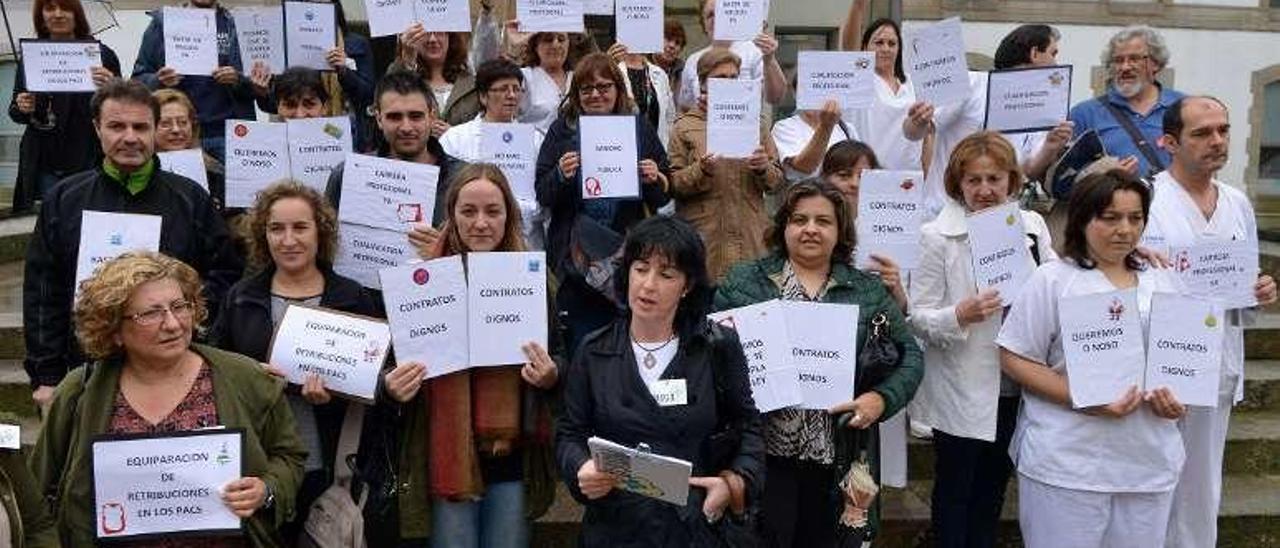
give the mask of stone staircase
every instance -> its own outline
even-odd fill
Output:
[[[1280,306],[1259,314],[1258,322],[1246,332],[1247,353],[1245,399],[1233,412],[1224,461],[1224,495],[1219,515],[1220,547],[1280,548]],[[34,221],[33,217],[0,220],[0,421],[18,421],[23,427],[24,444],[33,444],[38,434],[38,421],[21,361],[23,354],[21,311],[22,258]],[[884,532],[875,545],[879,548],[932,546],[929,523],[929,503],[935,457],[931,443],[913,439],[909,445],[909,485],[904,489],[886,488],[883,496]],[[533,545],[539,548],[574,547],[582,509],[561,486],[559,495],[551,510],[534,524]],[[1022,546],[1017,526],[1017,486],[1011,482],[1000,528],[1000,546]],[[1280,272],[1280,244],[1264,244],[1263,268],[1270,273]]]

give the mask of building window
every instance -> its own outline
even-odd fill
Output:
[[[1273,81],[1265,86],[1263,90],[1263,111],[1258,170],[1258,189],[1260,193],[1271,195],[1280,195],[1280,81]],[[1273,0],[1273,6],[1279,0]]]

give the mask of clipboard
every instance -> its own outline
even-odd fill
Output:
[[[689,479],[692,473],[692,462],[652,453],[648,444],[642,443],[632,448],[598,437],[588,438],[588,447],[598,470],[608,473],[617,477],[617,488],[639,495],[664,501],[679,506],[686,506],[688,501]]]

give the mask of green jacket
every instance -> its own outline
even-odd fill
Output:
[[[6,539],[0,538],[0,545],[12,546],[12,548],[58,548],[58,539],[53,520],[42,502],[39,492],[28,468],[22,452],[10,450],[0,449],[0,510],[7,515],[9,526],[9,545],[4,544]]]
[[[878,278],[860,271],[845,263],[832,264],[831,276],[833,283],[822,302],[859,305],[859,319],[856,335],[856,347],[860,352],[864,345],[872,317],[883,311],[888,319],[889,334],[903,351],[900,365],[886,380],[872,389],[883,397],[885,407],[879,421],[891,418],[905,407],[914,395],[923,377],[923,354],[911,333],[900,308],[883,286]],[[714,308],[719,311],[781,298],[782,274],[786,259],[781,254],[773,253],[757,260],[740,263],[731,269],[715,294]],[[879,482],[878,427],[868,429],[867,441],[870,469]],[[879,512],[879,497],[870,513],[869,520],[872,532],[878,530]]]
[[[298,435],[290,409],[283,395],[285,381],[269,376],[256,361],[240,355],[201,345],[193,345],[192,350],[204,357],[211,366],[217,412],[222,426],[245,429],[243,461],[246,476],[262,478],[276,495],[271,509],[260,510],[244,522],[248,540],[255,547],[281,547],[276,528],[294,515],[295,494],[302,478],[306,451]],[[91,439],[107,430],[112,405],[118,389],[122,364],[117,360],[108,360],[75,369],[60,383],[30,464],[39,485],[50,500],[64,546],[93,546],[95,535],[91,462]],[[86,380],[86,367],[94,368]]]

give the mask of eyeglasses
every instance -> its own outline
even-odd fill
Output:
[[[184,321],[190,319],[193,313],[194,304],[184,299],[180,299],[173,302],[166,306],[160,306],[151,308],[145,311],[124,316],[142,326],[151,326],[163,322],[167,314],[171,313],[177,320]]]
[[[615,86],[614,82],[605,82],[600,84],[590,85],[584,85],[579,88],[579,95],[583,97],[587,97],[595,94],[604,95],[614,90]]]
[[[191,121],[186,118],[181,118],[177,119],[161,119],[158,124],[159,129],[163,130],[182,129],[189,129],[191,126]]]
[[[1110,60],[1111,66],[1124,66],[1128,64],[1140,64],[1150,59],[1151,58],[1149,54],[1136,54],[1134,55],[1121,55],[1113,56]]]

